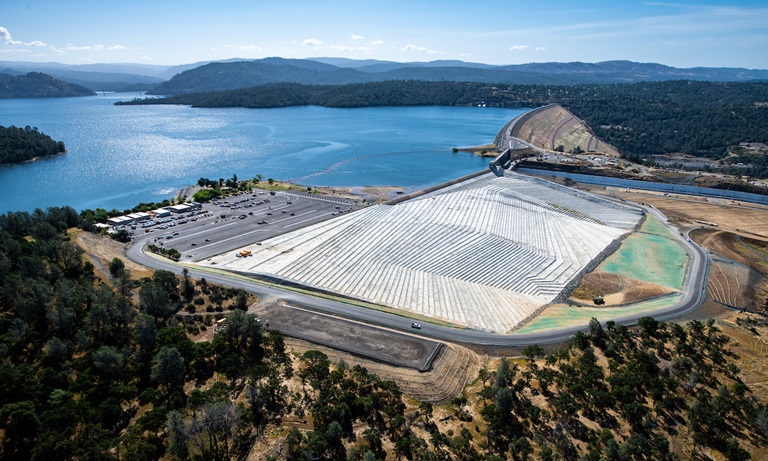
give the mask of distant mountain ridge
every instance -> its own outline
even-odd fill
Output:
[[[421,63],[397,63],[383,61],[360,65],[354,61],[336,58],[300,59],[267,58],[259,60],[208,64],[181,72],[152,90],[153,94],[171,95],[236,89],[273,83],[325,84],[332,85],[389,81],[394,80],[456,81],[496,84],[534,84],[563,85],[593,83],[626,83],[646,81],[685,80],[713,81],[718,82],[768,80],[768,70],[756,70],[733,68],[703,68],[681,69],[659,64],[624,61],[609,61],[597,63],[537,63],[517,65],[496,66],[458,61],[437,61]]]
[[[175,66],[165,66],[129,63],[69,65],[57,63],[38,63],[18,61],[0,61],[0,72],[16,75],[32,71],[45,73],[59,79],[84,86],[97,91],[150,90],[152,94],[169,95],[236,89],[272,83],[290,83],[336,85],[354,83],[381,82],[391,80],[457,81],[496,84],[532,84],[565,85],[593,83],[627,83],[647,81],[688,80],[722,82],[768,80],[768,70],[736,68],[715,68],[699,67],[683,69],[654,63],[641,63],[617,60],[594,63],[575,62],[561,63],[556,62],[507,65],[496,65],[450,60],[405,63],[370,59],[362,60],[327,57],[296,59],[271,57],[256,60],[232,59],[221,61],[207,61]]]
[[[35,72],[30,72],[23,75],[12,75],[0,73],[0,98],[46,98],[55,97],[86,96],[95,94],[94,91],[82,86],[56,79],[46,74]]]

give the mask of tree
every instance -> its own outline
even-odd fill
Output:
[[[154,319],[150,316],[142,313],[137,319],[135,333],[135,340],[145,354],[146,353],[150,352],[154,349],[157,337],[157,333]]]
[[[324,382],[328,377],[330,373],[330,361],[325,353],[315,350],[311,350],[304,353],[301,357],[303,367],[299,370],[298,375],[301,379],[303,385],[307,382],[314,388],[319,390]]]
[[[642,329],[644,333],[651,337],[656,338],[659,326],[659,322],[653,318],[648,316],[643,316],[638,321],[638,326]]]
[[[538,345],[531,345],[523,349],[523,354],[529,362],[529,364],[532,368],[534,365],[535,359],[544,356],[545,352],[543,348]]]
[[[169,390],[181,387],[185,381],[185,367],[183,358],[177,349],[172,347],[162,347],[154,358],[150,376],[152,380],[157,382],[161,385],[163,385]]]
[[[189,430],[191,441],[200,453],[201,459],[222,460],[230,460],[232,455],[231,451],[236,430],[240,421],[240,410],[230,401],[219,401],[206,404],[203,408],[201,418],[193,420]]]
[[[496,376],[496,387],[499,388],[506,387],[510,379],[510,368],[508,360],[503,357],[497,369]]]
[[[11,403],[0,408],[0,426],[4,431],[3,443],[0,446],[0,455],[5,459],[29,459],[29,454],[33,446],[38,430],[38,420],[33,402],[26,400],[21,402]]]
[[[167,293],[162,286],[154,282],[150,282],[142,285],[139,294],[140,309],[145,313],[155,318],[164,319],[172,316],[172,311],[169,298]]]
[[[247,301],[248,301],[247,293],[243,290],[239,290],[236,296],[235,308],[244,311],[248,309],[248,305]]]
[[[189,436],[185,427],[183,415],[178,411],[169,411],[166,420],[166,430],[168,434],[169,452],[174,456],[181,460],[186,460],[188,456],[188,451],[187,444]]]
[[[194,296],[195,292],[194,284],[192,282],[189,275],[189,270],[185,267],[182,272],[183,276],[183,290],[182,288],[184,299],[187,301],[191,301]]]
[[[600,322],[596,318],[592,318],[589,323],[589,336],[591,340],[592,344],[596,346],[601,349],[605,349],[605,344],[606,336],[602,326]]]
[[[120,376],[123,370],[124,362],[125,364],[124,356],[113,347],[107,346],[102,346],[93,353],[93,362],[94,366],[105,379],[109,380],[113,380]]]
[[[172,296],[178,294],[178,279],[174,273],[166,270],[156,270],[153,275],[153,282],[160,286],[170,298]]]
[[[130,242],[131,238],[130,234],[125,229],[121,229],[112,234],[111,233],[111,238],[117,241],[122,243],[126,243]]]
[[[120,258],[115,257],[110,263],[109,266],[110,275],[115,279],[119,273],[125,269],[125,265]]]

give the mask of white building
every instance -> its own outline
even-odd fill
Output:
[[[159,208],[149,212],[157,218],[160,218],[167,217],[171,215],[171,211],[167,209],[163,208]]]

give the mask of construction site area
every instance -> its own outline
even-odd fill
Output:
[[[586,269],[623,236],[632,231],[643,215],[641,210],[548,182],[511,173],[499,178],[490,173],[396,205],[377,205],[293,231],[198,262],[199,265],[272,278],[393,308],[401,311],[459,326],[505,334],[530,318],[564,291],[569,283]],[[250,252],[248,257],[239,257],[242,251]]]

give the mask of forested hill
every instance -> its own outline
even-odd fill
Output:
[[[24,75],[13,76],[6,74],[0,74],[0,98],[42,98],[59,97],[82,96],[95,95],[93,91],[82,86],[62,81],[45,74],[37,72],[31,72]]]
[[[151,98],[115,103],[119,105],[148,104],[181,104],[199,107],[226,107],[269,108],[312,105],[345,108],[385,106],[469,105],[491,95],[486,85],[469,83],[409,81],[390,81],[386,82],[340,85],[306,85],[291,83],[277,83],[244,89],[173,96],[165,98]],[[504,103],[516,104],[505,100]]]
[[[56,155],[65,152],[65,146],[63,142],[54,140],[49,136],[40,132],[35,128],[28,127],[22,128],[12,126],[7,128],[0,126],[0,164],[9,164],[25,162],[36,158]]]
[[[535,107],[558,102],[583,120],[600,137],[615,146],[625,155],[646,155],[679,152],[693,155],[719,158],[725,156],[729,147],[745,142],[768,142],[768,83],[722,83],[687,81],[645,82],[632,84],[557,86],[533,85],[493,85],[474,83],[409,81],[389,81],[374,83],[330,86],[326,85],[273,84],[245,89],[175,96],[167,98],[137,100],[120,104],[183,104],[198,107],[228,107],[269,108],[308,105],[331,107],[404,106],[433,105],[471,105],[481,103],[495,107]]]
[[[595,63],[572,62],[566,63],[536,63],[500,66],[458,61],[440,61],[403,63],[382,61],[376,62],[336,59],[288,59],[273,57],[258,60],[210,63],[180,72],[168,81],[157,86],[151,93],[159,95],[171,95],[237,89],[272,83],[291,83],[336,85],[397,80],[418,80],[440,82],[474,82],[492,84],[531,84],[564,85],[595,83],[623,83],[647,81],[661,81],[681,79],[703,81],[745,81],[768,80],[768,70],[756,70],[732,68],[697,68],[683,69],[652,63],[640,63],[628,61],[610,61]]]

